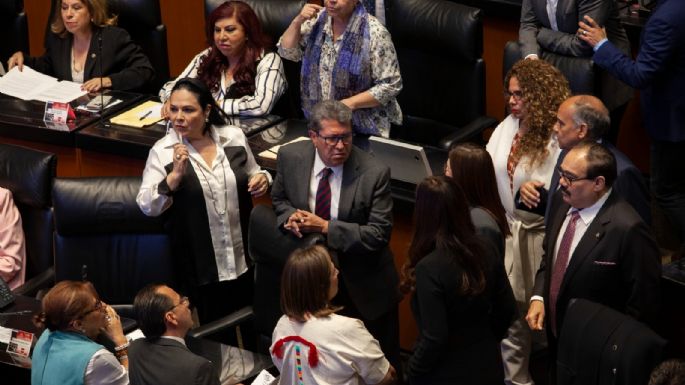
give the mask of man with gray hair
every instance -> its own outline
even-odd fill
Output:
[[[570,149],[582,142],[601,142],[616,158],[618,176],[613,185],[613,190],[632,206],[647,225],[651,225],[651,212],[648,189],[641,172],[635,166],[628,157],[611,144],[601,140],[610,127],[610,118],[609,111],[597,97],[590,95],[577,95],[565,100],[559,107],[557,115],[557,122],[553,129],[556,135],[561,152],[550,185],[550,197],[553,197],[559,186],[559,174],[558,169]],[[536,206],[539,194],[535,187],[537,182],[530,182],[521,186],[521,199],[528,206]],[[548,203],[545,216],[547,222],[554,199],[548,199]]]
[[[389,168],[352,144],[351,110],[339,101],[327,100],[314,105],[310,115],[309,128],[310,141],[301,141],[283,146],[278,152],[277,171],[272,190],[272,200],[279,226],[300,238],[305,233],[322,233],[326,238],[326,246],[337,254],[336,264],[342,277],[338,294],[333,300],[335,304],[344,306],[343,315],[361,319],[369,331],[379,342],[382,350],[393,366],[400,372],[398,310],[399,299],[398,276],[388,244],[392,229],[392,202]]]

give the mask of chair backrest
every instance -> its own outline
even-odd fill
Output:
[[[93,283],[101,297],[108,303],[131,303],[137,292],[145,285],[154,282],[163,283],[172,286],[176,283],[170,247],[170,242],[161,217],[147,217],[138,208],[135,199],[141,183],[141,177],[97,177],[83,178],[56,179],[53,190],[55,221],[55,281],[83,279],[83,266],[87,267],[87,279]]]
[[[287,28],[295,16],[299,13],[306,2],[305,0],[242,0],[252,8],[257,16],[265,33],[268,34],[272,41],[274,50],[277,42],[280,37]],[[301,103],[299,94],[300,78],[300,63],[287,60],[283,60],[284,67],[288,88],[276,105],[272,113],[288,118],[299,118],[303,116],[301,108]],[[205,0],[205,20],[207,20],[209,15],[214,9],[228,0]]]
[[[169,80],[170,76],[167,40],[167,28],[162,22],[159,0],[108,0],[109,12],[118,16],[118,26],[128,31],[132,38],[141,48],[150,61],[155,71],[155,76],[153,80],[144,91],[156,94],[165,82]]]
[[[430,120],[458,127],[468,123],[485,113],[485,66],[482,56],[483,46],[482,15],[479,9],[444,0],[388,0],[386,20],[397,54],[403,80],[403,89],[397,98],[404,115],[403,127],[407,127],[407,131],[415,131],[421,128],[422,121]]]
[[[557,385],[613,384],[632,385],[642,385],[647,383],[652,370],[661,360],[666,341],[648,327],[631,317],[606,306],[584,299],[573,299],[567,308],[558,342],[557,355]]]
[[[23,0],[0,0],[0,34],[3,38],[3,42],[0,46],[0,61],[5,65],[10,57],[15,51],[21,51],[25,54],[29,54],[28,28],[27,17],[24,11]]]
[[[541,54],[541,58],[547,61],[559,69],[568,80],[572,94],[595,94],[599,87],[595,80],[595,73],[592,60],[588,58],[566,56],[544,51]],[[515,63],[523,58],[520,49],[519,43],[515,41],[510,41],[505,44],[503,60],[503,79]]]
[[[255,276],[253,309],[255,317],[255,323],[257,331],[262,339],[269,340],[259,343],[268,349],[273,331],[279,319],[283,314],[280,307],[280,287],[282,270],[288,257],[295,249],[323,242],[325,238],[320,234],[310,234],[300,239],[278,227],[276,216],[272,208],[265,205],[256,205],[251,212],[248,234],[249,253],[255,265]]]
[[[167,39],[167,28],[162,22],[159,0],[107,0],[108,12],[119,17],[116,25],[126,30],[134,42],[140,46],[143,52],[149,59],[155,71],[155,77],[148,85],[139,91],[156,94],[165,82],[169,80],[170,76]],[[50,14],[46,31],[46,37],[50,32],[50,25],[55,11],[61,0],[52,0]]]
[[[53,222],[51,195],[52,184],[56,173],[57,159],[56,155],[22,147],[0,144],[0,186],[12,191],[14,201],[21,215],[26,244],[27,261],[26,266],[26,276],[27,280],[48,269],[53,265],[53,246],[52,242]]]

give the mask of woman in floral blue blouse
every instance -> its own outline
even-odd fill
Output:
[[[339,100],[353,110],[353,129],[358,136],[379,135],[388,137],[391,123],[401,124],[403,115],[395,98],[403,86],[396,54],[389,32],[375,17],[368,14],[359,0],[324,0],[325,8],[315,4],[306,4],[284,33],[278,44],[280,54],[285,60],[302,61],[301,78],[301,94],[304,113],[307,117],[312,106],[321,100],[332,99]]]

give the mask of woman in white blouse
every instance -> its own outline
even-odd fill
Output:
[[[174,128],[153,146],[149,154],[137,200],[139,206],[146,215],[157,216],[166,211],[178,273],[197,309],[201,322],[213,320],[251,303],[252,282],[246,262],[247,225],[252,205],[252,196],[262,196],[271,184],[271,176],[257,165],[243,133],[239,128],[226,125],[220,110],[206,86],[199,79],[185,78],[176,82],[169,99],[170,122]]]
[[[177,79],[166,83],[159,93],[161,100],[165,103],[161,113],[166,119],[169,115],[169,106],[167,102],[172,89],[177,80],[186,77],[199,78],[210,90],[214,98],[227,115],[258,116],[269,114],[287,87],[281,58],[275,53],[266,51],[270,39],[263,31],[256,14],[246,3],[239,1],[227,1],[217,7],[209,16],[207,22],[207,40],[210,46],[195,56]]]
[[[568,82],[558,69],[543,60],[522,60],[515,64],[505,78],[505,97],[510,113],[495,129],[486,147],[492,158],[500,197],[505,210],[511,233],[506,239],[504,265],[518,305],[520,315],[526,314],[536,273],[539,267],[543,252],[542,243],[544,235],[544,217],[530,211],[518,209],[515,200],[517,193],[523,184],[535,180],[535,187],[547,190],[560,152],[556,139],[552,134],[552,128],[556,122],[556,112],[559,106],[570,94]],[[528,368],[532,334],[525,320],[520,316],[511,327],[506,338],[502,342],[502,351],[506,383],[532,384]],[[544,214],[544,203],[540,208]]]
[[[333,307],[330,302],[338,290],[338,269],[334,266],[327,249],[319,245],[293,251],[283,269],[281,284],[281,307],[284,313],[275,327],[272,338],[271,355],[274,363],[280,372],[280,385],[314,384],[340,385],[373,384],[386,385],[394,383],[395,371],[381,351],[379,343],[371,335],[360,320],[334,314],[339,308]]]

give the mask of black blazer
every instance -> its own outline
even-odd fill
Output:
[[[388,245],[392,229],[392,212],[393,204],[390,188],[390,173],[389,168],[358,148],[353,147],[350,156],[344,165],[339,204],[338,219],[330,222],[326,245],[337,252],[340,272],[351,299],[363,317],[372,321],[396,307],[400,299],[398,274],[395,268],[393,257]],[[311,141],[302,141],[284,146],[279,150],[276,175],[272,189],[272,201],[277,217],[278,225],[282,226],[296,209],[311,211],[308,204],[310,178],[314,161],[315,149]]]
[[[152,339],[142,338],[132,342],[129,348],[129,378],[131,385],[149,385],[166,384],[189,385],[193,384],[204,385],[219,385],[219,379],[212,363],[204,358],[193,353],[185,346],[177,341],[165,338]]]
[[[474,296],[457,295],[462,283],[463,268],[450,256],[436,249],[416,264],[416,289],[411,301],[411,307],[419,329],[419,335],[414,351],[408,363],[408,372],[411,384],[503,384],[504,376],[501,363],[500,342],[513,320],[516,312],[515,300],[501,258],[483,243],[487,265],[485,276],[487,284],[484,292]]]
[[[651,208],[649,196],[649,191],[641,172],[632,162],[627,156],[610,143],[604,141],[602,144],[613,154],[616,160],[617,170],[617,177],[611,188],[624,200],[630,204],[648,226],[651,225]],[[554,197],[559,185],[559,173],[555,167],[550,184],[550,197]],[[557,205],[561,198],[549,198],[547,201],[547,208],[545,216],[545,223],[549,224],[553,201],[557,199],[556,203]],[[560,154],[557,163],[557,167],[561,164],[566,155],[569,150],[563,150]]]
[[[135,90],[141,88],[154,78],[154,70],[148,59],[137,44],[132,41],[128,33],[123,29],[112,26],[101,28],[95,26],[84,70],[84,81],[97,77],[103,74],[112,80],[112,90]],[[46,51],[41,57],[29,57],[25,59],[26,64],[38,71],[62,80],[72,81],[71,70],[71,54],[73,35],[69,33],[63,38],[53,33],[49,33],[45,43]],[[100,52],[100,37],[101,41],[101,55]]]
[[[567,305],[572,298],[584,298],[607,306],[638,319],[649,319],[655,312],[658,307],[660,271],[660,258],[656,243],[645,224],[629,204],[612,192],[579,242],[572,255],[561,285],[557,301],[557,336],[562,328]],[[551,274],[553,269],[554,249],[564,220],[570,206],[563,202],[553,213],[545,234],[543,245],[545,254],[536,276],[533,294],[543,296],[545,303],[546,325],[550,325],[549,295]],[[548,327],[548,334],[553,341],[552,336]]]

